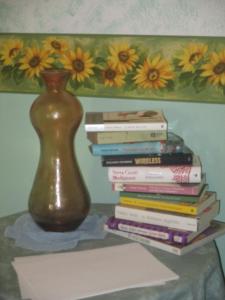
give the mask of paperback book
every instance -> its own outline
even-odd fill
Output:
[[[103,167],[114,166],[153,166],[157,165],[161,166],[172,165],[192,165],[193,159],[193,153],[188,147],[184,147],[182,152],[177,153],[175,152],[170,153],[152,154],[140,154],[124,155],[120,155],[102,156],[101,158],[101,162]]]
[[[178,153],[183,152],[184,148],[184,140],[179,136],[171,132],[168,132],[168,139],[166,140],[155,141],[139,142],[127,142],[104,144],[96,144],[94,143],[91,145],[89,147],[92,154],[98,156],[118,155],[122,155],[145,154],[151,154]]]
[[[206,208],[216,201],[216,193],[214,192],[208,191],[204,191],[202,197],[201,195],[196,203],[185,202],[169,201],[160,201],[147,199],[141,199],[123,196],[119,196],[119,203],[127,206],[145,208],[156,209],[160,211],[168,211],[186,214],[191,215],[197,215],[204,211]]]
[[[92,132],[105,131],[123,131],[156,130],[167,130],[167,121],[162,111],[157,110],[153,111],[152,109],[148,111],[127,111],[121,112],[123,111],[117,112],[87,112],[85,116],[85,129],[87,132],[94,131]]]
[[[131,198],[136,200],[140,199],[147,200],[153,200],[159,202],[167,202],[178,203],[182,202],[187,203],[197,203],[198,201],[208,189],[208,184],[204,184],[202,189],[198,195],[192,195],[174,194],[154,193],[133,192],[120,191],[119,193],[119,197],[127,197],[131,199]]]
[[[206,224],[199,231],[195,232],[174,229],[169,227],[149,224],[122,219],[118,219],[113,216],[110,216],[106,222],[106,226],[107,225],[109,229],[113,229],[128,232],[137,234],[162,240],[179,243],[180,244],[185,245],[191,241],[198,235],[203,231],[210,226],[210,223]]]
[[[121,143],[140,142],[149,141],[153,142],[154,141],[166,141],[168,136],[167,130],[147,130],[143,131],[116,131],[90,132],[86,132],[88,140],[92,142],[94,144],[104,144]]]
[[[201,182],[202,169],[200,160],[199,156],[194,155],[193,160],[193,165],[182,165],[160,166],[142,166],[112,167],[108,167],[108,178],[110,182],[149,182],[153,183],[157,182],[178,183],[197,183]]]
[[[133,207],[119,204],[115,205],[115,212],[114,214],[116,218],[121,219],[150,224],[163,226],[167,226],[172,228],[190,231],[198,231],[207,224],[214,218],[218,215],[219,211],[219,200],[217,200],[198,215],[196,216],[184,214],[183,213],[167,212],[154,209],[142,208]]]
[[[140,235],[135,233],[132,233],[114,229],[110,229],[106,223],[103,228],[108,232],[138,242],[172,253],[176,255],[183,255],[188,253],[208,243],[225,234],[225,223],[219,221],[213,220],[210,226],[196,237],[189,243],[185,245],[173,242],[168,241],[164,241],[157,239]]]
[[[123,181],[116,182],[112,182],[112,190],[115,191],[124,191],[128,192],[145,193],[151,193],[177,195],[185,195],[198,196],[200,193],[203,187],[206,183],[206,176],[203,172],[202,176],[201,181],[200,183],[167,183],[137,182],[121,182]]]

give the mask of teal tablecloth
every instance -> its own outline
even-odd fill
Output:
[[[163,263],[179,275],[180,279],[176,281],[172,281],[163,286],[128,289],[122,291],[89,298],[95,300],[113,300],[117,299],[138,300],[225,300],[225,285],[217,249],[214,243],[210,243],[184,256],[177,256],[154,248],[146,247],[151,253]],[[42,252],[35,252],[14,246],[14,241],[4,237],[4,231],[7,226],[14,223],[21,214],[17,214],[6,217],[0,219],[0,300],[17,300],[21,299],[16,273],[12,267],[11,262],[16,256],[35,255]],[[79,242],[76,248],[70,251],[94,248],[133,242],[126,239],[110,234],[109,234],[102,240],[88,240]],[[101,214],[109,216],[113,214],[113,205],[96,204],[92,206],[91,214]]]

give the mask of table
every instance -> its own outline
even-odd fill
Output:
[[[155,287],[135,288],[85,299],[100,300],[113,300],[117,299],[130,300],[204,300],[225,300],[225,285],[222,271],[218,253],[215,243],[212,242],[184,256],[178,256],[150,247],[145,246],[154,256],[180,276],[179,280],[169,282],[163,286]],[[4,237],[4,230],[9,224],[13,224],[22,213],[19,213],[5,217],[0,218],[0,300],[17,300],[21,299],[16,273],[12,267],[11,262],[16,256],[34,255],[41,254],[44,252],[35,252],[20,248],[14,246],[14,241]],[[87,241],[81,241],[76,248],[71,251],[101,247],[133,242],[129,240],[112,234],[108,234],[105,239],[101,240]],[[91,208],[91,214],[101,214],[109,216],[113,214],[113,204],[93,204]]]

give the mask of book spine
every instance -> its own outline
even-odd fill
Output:
[[[167,124],[166,122],[146,123],[141,123],[121,122],[122,123],[108,122],[110,123],[98,124],[86,124],[84,125],[86,133],[87,132],[93,132],[112,131],[136,131],[155,130],[167,130]]]
[[[196,236],[189,244],[185,245],[180,245],[176,243],[165,241],[159,240],[149,237],[142,236],[134,233],[131,233],[109,228],[107,224],[104,225],[104,230],[113,234],[135,241],[142,243],[146,245],[150,246],[178,255],[183,255],[208,243],[214,240],[218,237],[224,234],[225,230],[225,224],[221,222],[216,221],[212,221],[210,225],[201,233]]]
[[[175,202],[196,203],[198,200],[200,196],[195,196],[171,194],[155,193],[146,193],[130,192],[122,191],[119,193],[120,197],[126,197],[138,200],[139,199],[145,200],[146,201],[150,200],[159,201],[164,201],[162,202],[170,201]],[[203,194],[204,191],[208,190],[208,185],[206,184],[202,190],[201,194]]]
[[[156,142],[151,142],[127,143],[107,144],[92,144],[91,146],[91,150],[92,154],[98,156],[118,155],[137,154],[149,154],[162,153],[164,148],[163,143],[159,141],[154,141]]]
[[[136,132],[132,131],[103,132],[87,132],[87,137],[92,143],[97,144],[103,144],[122,143],[127,143],[149,141],[153,142],[158,141],[166,141],[167,139],[167,132],[166,130],[162,131],[157,131],[151,130],[149,131],[140,131]]]
[[[190,205],[190,206],[182,204],[177,204],[169,202],[157,201],[153,200],[149,200],[137,199],[126,197],[120,197],[119,199],[119,203],[125,205],[134,206],[142,208],[149,208],[156,209],[164,211],[168,211],[181,213],[193,215],[196,215],[198,211],[197,212],[197,207],[193,206]]]
[[[151,155],[129,155],[103,156],[102,159],[102,165],[103,167],[114,166],[155,166],[159,165],[163,166],[168,165],[191,165],[193,156],[192,153],[173,153],[169,154],[167,153],[163,153],[159,155],[149,154]]]
[[[153,211],[152,211],[145,209],[139,209],[117,205],[115,207],[115,217],[119,219],[131,220],[136,222],[145,223],[178,229],[190,231],[198,231],[198,219],[193,217],[181,216],[163,212],[164,213]]]
[[[186,244],[187,242],[187,237],[192,233],[188,231],[182,231],[174,230],[170,228],[161,226],[154,225],[125,220],[119,219],[114,218],[116,217],[110,217],[106,222],[109,228],[124,231],[138,234],[164,240],[170,241],[176,241],[181,244]],[[174,239],[175,236],[175,240]]]
[[[173,246],[162,241],[151,239],[150,237],[146,237],[134,233],[126,232],[114,229],[110,229],[107,225],[104,225],[104,230],[108,232],[122,237],[127,238],[134,241],[156,248],[178,255],[181,255],[181,252],[179,248]]]
[[[156,166],[148,167],[108,167],[108,177],[109,181],[114,182],[140,182],[163,183],[201,183],[201,166],[190,166],[186,165],[182,166],[168,166],[160,167]]]
[[[176,243],[183,245],[185,245],[189,243],[196,237],[200,234],[210,226],[210,222],[205,224],[203,225],[205,226],[200,227],[198,231],[196,232],[182,231],[178,231],[174,233],[173,238],[173,242]]]
[[[165,184],[156,184],[152,183],[146,184],[139,184],[134,182],[130,183],[120,182],[112,182],[112,190],[115,191],[124,191],[128,192],[145,193],[155,193],[168,194],[177,195],[175,194],[184,195],[192,195],[194,196],[199,194],[199,189],[198,184],[192,185],[191,184],[185,185],[173,184],[173,186]]]
[[[182,214],[174,213],[170,213],[160,212],[148,209],[133,208],[125,206],[119,205],[115,205],[115,218],[133,221],[137,222],[150,224],[173,228],[183,230],[196,232],[207,224],[218,214],[219,210],[219,200],[216,200],[213,204],[203,211],[201,214],[196,217],[190,216],[186,216]]]

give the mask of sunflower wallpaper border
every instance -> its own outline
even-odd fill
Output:
[[[158,100],[218,103],[225,104],[225,37],[171,36],[110,35],[66,34],[46,34],[0,33],[0,92],[21,93],[40,93],[43,89],[43,84],[39,73],[44,69],[54,68],[70,70],[71,76],[66,89],[78,96]]]

